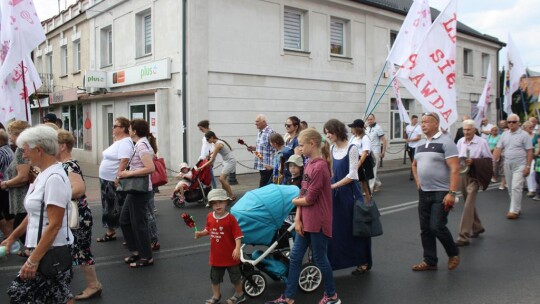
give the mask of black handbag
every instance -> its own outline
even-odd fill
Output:
[[[40,261],[38,267],[37,271],[46,277],[54,277],[60,273],[64,272],[72,267],[72,258],[71,245],[60,246],[52,247],[47,251]],[[41,205],[39,225],[38,232],[38,245],[41,238],[43,226],[44,214],[45,203],[46,202],[42,201]],[[67,239],[69,242],[69,226],[66,222]],[[68,206],[66,206],[66,210],[68,210]]]
[[[116,191],[118,192],[134,194],[141,193],[147,193],[149,186],[149,175],[143,176],[136,176],[124,178],[119,179],[118,184]],[[126,170],[129,170],[131,162],[136,152],[136,146],[134,146],[133,153],[129,160],[127,165]]]
[[[369,205],[365,204],[359,197],[355,199],[353,209],[353,236],[358,237],[374,237],[379,236],[383,234],[382,224],[380,220],[380,214],[376,204],[373,197]],[[353,182],[359,190],[359,188],[356,181]]]

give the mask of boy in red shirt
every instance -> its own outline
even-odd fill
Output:
[[[223,281],[225,270],[229,272],[229,277],[234,286],[235,294],[227,300],[227,304],[235,304],[245,302],[246,298],[242,289],[242,279],[240,267],[240,255],[241,239],[243,235],[237,221],[234,216],[227,211],[227,207],[231,200],[224,189],[212,189],[208,195],[208,201],[214,211],[207,215],[205,230],[195,232],[195,238],[210,235],[211,242],[209,263],[211,267],[212,298],[206,300],[206,304],[212,304],[219,303],[221,298],[220,285]]]

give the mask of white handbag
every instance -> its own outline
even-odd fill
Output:
[[[68,224],[70,229],[74,230],[79,229],[79,219],[78,202],[74,200],[69,201],[69,205],[68,220]]]

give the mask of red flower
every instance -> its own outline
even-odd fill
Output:
[[[182,215],[181,216],[185,223],[189,228],[193,228],[195,227],[195,223],[193,219],[193,217],[186,213],[182,213]]]
[[[238,140],[238,144],[242,145],[246,145],[243,139],[239,138]]]

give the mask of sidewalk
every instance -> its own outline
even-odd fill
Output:
[[[84,174],[86,185],[86,194],[89,202],[100,202],[101,198],[100,193],[99,176],[98,171],[100,166],[94,164],[79,162],[79,164]],[[232,185],[232,188],[236,196],[239,196],[247,191],[253,190],[258,187],[259,179],[259,173],[251,173],[245,174],[237,175],[238,185]],[[404,166],[402,158],[397,160],[383,160],[383,167],[379,167],[379,174],[391,173],[392,172],[409,170],[411,165],[409,159]],[[161,199],[168,198],[177,182],[175,178],[169,176],[169,184],[159,187],[160,192],[156,194],[156,199]]]

